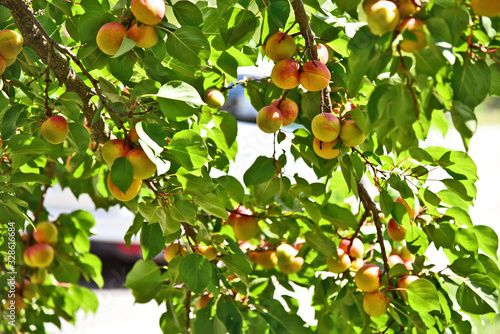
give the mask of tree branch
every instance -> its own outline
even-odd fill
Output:
[[[15,21],[16,25],[23,37],[25,45],[30,46],[37,54],[40,60],[52,70],[58,81],[66,86],[66,90],[77,93],[83,102],[82,111],[90,125],[96,112],[96,105],[90,100],[96,94],[91,88],[87,86],[70,65],[70,59],[65,55],[55,50],[54,47],[57,43],[50,38],[31,11],[22,1],[12,0],[3,0],[2,5],[9,9]],[[104,121],[100,118],[92,127],[91,135],[93,141],[104,142],[108,140],[108,135],[106,130]]]

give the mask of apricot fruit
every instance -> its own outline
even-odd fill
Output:
[[[339,136],[341,139],[344,146],[350,147],[354,147],[359,145],[365,141],[366,137],[362,131],[353,120],[347,119],[341,125]]]
[[[371,316],[378,316],[382,315],[387,311],[388,307],[388,299],[386,295],[381,291],[375,291],[366,294],[363,299],[363,308],[366,313]]]
[[[300,74],[299,79],[300,84],[308,91],[319,91],[328,87],[331,78],[331,74],[328,68],[322,62],[318,61],[312,61],[312,60],[305,63]]]
[[[278,261],[278,266],[281,272],[285,274],[294,274],[298,272],[302,269],[304,263],[304,259],[301,257],[295,257],[289,265],[285,265],[281,264]]]
[[[3,57],[0,56],[0,75],[2,75],[4,73],[7,66],[6,62]]]
[[[293,37],[283,32],[279,31],[271,36],[267,41],[265,47],[265,52],[266,56],[275,62],[278,62],[284,59],[290,59],[294,55],[296,48],[296,43]]]
[[[129,188],[125,193],[123,192],[111,182],[111,172],[108,176],[107,182],[108,188],[111,193],[117,200],[125,202],[134,199],[139,193],[140,189],[142,185],[142,180],[138,179],[133,179],[132,183]]]
[[[332,113],[320,113],[313,118],[311,122],[311,129],[314,136],[321,141],[328,142],[333,141],[338,138],[340,131],[340,122],[338,118]]]
[[[58,231],[57,227],[53,224],[49,222],[41,222],[36,225],[36,229],[37,230],[33,231],[33,236],[36,242],[39,243],[55,244],[58,240]]]
[[[164,0],[131,0],[131,10],[133,15],[141,22],[148,25],[155,25],[161,22],[165,16],[166,6]]]
[[[205,94],[205,102],[210,108],[219,109],[225,102],[225,98],[224,96],[219,90],[215,89],[209,89]]]
[[[407,296],[406,289],[410,283],[411,283],[419,279],[419,276],[413,275],[406,275],[399,279],[397,285],[398,288],[403,300],[407,302],[408,301]]]
[[[483,16],[492,17],[496,17],[500,15],[500,2],[496,0],[471,0],[471,1],[470,5],[473,10],[475,14]]]
[[[313,150],[315,154],[322,158],[327,159],[332,159],[337,157],[341,152],[340,148],[334,148],[337,144],[339,140],[340,139],[336,139],[333,141],[329,142],[325,142],[321,141],[315,137],[313,140]]]
[[[203,295],[199,297],[196,303],[196,309],[198,310],[207,307],[212,299],[213,299],[213,295],[211,293],[209,294]]]
[[[354,278],[354,282],[357,288],[362,291],[367,292],[371,292],[375,291],[379,289],[381,284],[380,283],[381,270],[377,265],[373,264],[366,264],[358,270]]]
[[[388,223],[387,227],[387,231],[391,239],[395,241],[401,241],[405,239],[406,233],[406,229],[402,226],[398,225],[398,223],[392,218],[391,218]]]
[[[128,30],[127,37],[135,41],[137,47],[144,48],[150,48],[156,45],[159,39],[159,35],[155,27],[150,25],[143,24],[139,26],[136,22]]]
[[[126,156],[130,150],[130,148],[126,141],[122,139],[111,139],[104,144],[101,149],[103,158],[111,167],[117,158]]]
[[[349,238],[344,238],[340,241],[339,246],[343,251],[347,253],[349,248],[349,245],[352,244],[350,248],[349,255],[353,258],[362,258],[364,254],[364,245],[362,241],[358,238],[351,239]]]
[[[367,15],[367,19],[368,27],[373,34],[380,36],[395,30],[398,24],[399,20],[399,12],[397,7],[394,2],[383,0],[381,0],[374,3],[366,13]]]
[[[288,244],[280,244],[276,249],[276,253],[278,264],[283,266],[287,266],[291,264],[298,253],[298,251],[292,246]]]
[[[275,267],[278,263],[276,252],[275,250],[265,250],[267,251],[257,252],[253,252],[255,253],[253,256],[255,262],[259,265],[265,269],[271,269]]]
[[[31,267],[41,268],[45,268],[51,265],[54,259],[54,249],[49,244],[43,243],[37,243],[26,248],[23,254],[23,257],[26,264]]]
[[[258,126],[263,132],[268,133],[273,133],[277,131],[282,127],[283,123],[283,116],[279,108],[269,105],[271,106],[266,106],[260,109],[258,113],[256,122]]]
[[[410,18],[403,21],[397,29],[401,32],[408,31],[414,34],[417,41],[412,40],[404,38],[400,45],[401,50],[411,53],[415,53],[425,48],[427,45],[426,35],[424,30],[424,26],[423,22],[414,18]]]
[[[234,234],[237,239],[241,241],[246,241],[251,239],[256,236],[259,231],[258,219],[257,217],[240,215],[240,217],[234,220],[232,225]]]
[[[135,148],[130,150],[126,156],[126,157],[130,162],[133,168],[133,178],[142,180],[150,178],[156,172],[157,166],[151,161],[142,148]]]
[[[328,271],[335,273],[341,273],[345,271],[349,268],[351,264],[351,260],[347,253],[342,250],[341,248],[337,248],[337,258],[333,257],[327,257],[327,267]]]
[[[405,19],[410,17],[417,13],[420,9],[420,5],[415,3],[413,0],[402,0],[397,3],[397,5],[399,12],[400,18]],[[420,0],[416,0],[419,2],[420,4]]]
[[[283,99],[279,98],[280,99],[275,99],[271,104],[271,106],[273,106],[279,109],[282,115],[283,119],[283,124],[281,125],[286,126],[292,124],[296,119],[298,115],[299,109],[297,104],[292,100],[287,98]]]
[[[299,85],[299,74],[300,64],[296,61],[292,59],[285,59],[276,63],[273,67],[271,74],[271,78],[274,84],[278,87],[284,89],[293,89]]]
[[[329,59],[329,52],[327,47],[323,44],[318,44],[317,47],[318,59],[321,63],[325,64],[328,63]]]
[[[185,256],[187,252],[187,251],[186,247],[178,243],[172,243],[165,248],[164,253],[164,257],[167,262],[171,262],[175,257],[181,256]]]
[[[102,52],[108,55],[115,55],[118,51],[123,41],[127,34],[127,29],[121,24],[117,22],[110,22],[103,25],[99,30],[96,37],[96,41],[99,48]]]
[[[200,254],[204,256],[210,261],[214,260],[217,256],[217,250],[211,245],[206,245],[208,246],[198,244],[197,249]]]
[[[12,30],[8,29],[0,30],[0,55],[6,62],[8,66],[13,63],[18,55],[22,51],[23,45],[23,37],[18,33]],[[10,60],[13,62],[9,64]]]
[[[56,145],[63,143],[66,139],[69,129],[67,120],[63,116],[57,115],[53,115],[43,122],[41,126],[41,132],[43,137],[50,143]]]
[[[252,218],[253,214],[253,212],[249,209],[243,206],[239,206],[235,211],[231,212],[230,213],[228,217],[227,222],[230,226],[233,226],[236,221],[242,218],[247,217]],[[244,249],[252,247],[251,246],[251,244],[245,241],[240,241],[239,244],[240,244],[240,248],[244,250]]]
[[[390,254],[388,257],[388,262],[391,268],[397,264],[403,264],[404,266],[404,262],[400,256],[401,255],[395,254]]]

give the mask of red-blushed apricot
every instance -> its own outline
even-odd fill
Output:
[[[470,4],[475,14],[488,17],[496,17],[500,15],[500,1],[496,0],[471,0]]]
[[[286,126],[292,124],[296,119],[298,115],[299,109],[297,104],[292,100],[288,98],[283,99],[279,98],[280,99],[275,99],[270,105],[276,107],[280,110],[283,117],[283,126]]]
[[[323,44],[319,44],[317,45],[318,59],[319,61],[324,64],[328,63],[329,59],[329,52],[327,47]]]
[[[341,152],[340,148],[334,148],[340,140],[336,139],[333,141],[329,142],[325,142],[321,141],[315,137],[313,140],[313,150],[315,154],[324,159],[332,159],[337,157]]]
[[[413,275],[406,275],[399,279],[397,285],[399,291],[401,295],[403,300],[407,302],[408,301],[407,296],[406,289],[410,283],[411,283],[419,279],[419,276]]]
[[[233,232],[236,238],[241,241],[246,241],[251,239],[255,237],[259,231],[258,218],[251,215],[251,210],[249,215],[240,215],[233,217],[232,222]]]
[[[103,25],[99,30],[96,37],[96,41],[99,48],[102,52],[108,55],[115,55],[118,51],[124,39],[127,34],[127,29],[123,25],[118,22],[110,22]]]
[[[256,122],[258,126],[263,132],[268,133],[273,133],[277,131],[282,127],[283,123],[283,116],[280,110],[276,107],[269,105],[271,106],[266,106],[260,109],[258,113]]]
[[[141,180],[149,178],[155,174],[157,168],[155,164],[151,161],[142,148],[134,148],[128,152],[126,157],[130,162],[133,168],[133,178],[137,179],[141,179]]]
[[[335,273],[341,273],[345,271],[349,268],[351,264],[351,260],[349,256],[346,252],[340,248],[337,248],[337,258],[328,256],[326,262],[328,271]]]
[[[338,138],[340,131],[340,120],[332,113],[320,113],[313,118],[311,122],[311,129],[314,136],[318,139],[325,142],[329,142],[333,141]]]
[[[149,25],[143,24],[139,26],[136,22],[128,30],[128,37],[136,42],[136,46],[142,48],[150,48],[157,44],[159,37],[158,33],[155,27]]]
[[[351,261],[351,269],[355,271],[359,270],[364,264],[364,262],[363,258],[357,258]]]
[[[373,264],[366,264],[358,270],[354,278],[355,286],[360,290],[366,292],[371,292],[375,291],[379,289],[381,284],[380,282],[381,270],[377,265]]]
[[[281,31],[274,34],[268,39],[266,43],[265,52],[266,56],[275,62],[285,59],[290,59],[294,55],[296,47],[296,43],[293,37]]]
[[[404,266],[404,262],[400,256],[401,255],[395,254],[390,254],[388,257],[388,262],[390,267],[392,267],[396,265],[397,264],[403,264]]]
[[[130,150],[130,148],[126,141],[122,139],[111,139],[104,144],[101,149],[102,155],[104,160],[111,166],[116,159],[120,157],[126,157],[126,156]]]
[[[395,30],[399,22],[399,12],[397,7],[395,3],[390,1],[382,0],[374,3],[370,8],[367,13],[367,19],[368,27],[373,34],[380,36]]]
[[[249,209],[243,206],[239,206],[239,207],[234,210],[236,211],[230,212],[227,222],[230,226],[233,226],[236,221],[243,217],[249,217],[253,216],[253,212]],[[244,249],[243,247],[247,248],[251,247],[251,243],[250,245],[249,243],[244,241],[240,241],[240,248]]]
[[[300,74],[299,81],[304,88],[309,91],[319,91],[328,87],[331,78],[331,74],[328,68],[322,62],[318,61],[312,61],[312,60],[305,63]]]
[[[285,59],[276,63],[273,68],[271,74],[271,78],[274,84],[278,87],[284,89],[293,89],[299,85],[299,74],[300,64],[296,61],[292,59]]]
[[[402,226],[398,225],[398,223],[392,218],[391,218],[388,223],[387,227],[387,231],[392,240],[397,241],[401,241],[405,239],[406,233],[406,229]]]
[[[404,38],[400,45],[401,50],[411,53],[415,53],[425,48],[427,45],[426,35],[424,30],[424,26],[423,22],[414,18],[410,18],[403,21],[398,27],[398,31],[402,32],[407,31],[413,33],[417,40],[417,41],[412,40]]]
[[[406,247],[408,246],[402,246],[401,249],[400,254],[399,254],[402,259],[402,260],[406,262],[406,261],[413,260],[415,259],[415,255]]]
[[[23,254],[23,257],[26,264],[31,267],[41,268],[45,268],[51,265],[54,259],[54,249],[49,244],[43,243],[37,243],[26,248]]]
[[[66,119],[62,116],[58,115],[53,115],[43,122],[41,126],[41,132],[43,137],[50,143],[56,145],[63,143],[66,139],[69,129],[68,123]]]
[[[365,0],[362,5],[365,13],[366,14],[370,13],[371,7],[377,2],[381,0]]]
[[[42,243],[53,244],[57,243],[58,239],[58,230],[55,224],[53,224],[49,222],[41,222],[36,225],[36,229],[33,232],[33,237],[37,243]]]
[[[349,257],[350,256],[354,258],[362,258],[364,254],[364,245],[362,241],[358,238],[350,239],[352,238],[343,238],[340,242],[338,247],[342,249],[343,251],[347,253],[350,245],[351,245],[349,253]]]
[[[363,308],[366,313],[371,316],[378,316],[382,315],[387,311],[388,307],[388,299],[386,295],[381,291],[375,291],[366,294],[363,299]]]
[[[108,188],[111,193],[117,200],[125,202],[134,199],[138,194],[142,185],[142,180],[138,179],[133,179],[132,183],[129,188],[125,193],[123,192],[111,182],[111,172],[108,176],[107,182]]]
[[[161,22],[165,16],[166,6],[164,0],[131,0],[131,6],[132,14],[141,22],[148,25],[155,25]]]
[[[204,98],[205,102],[210,108],[219,109],[225,102],[225,98],[223,94],[219,90],[215,89],[209,89],[205,94]]]
[[[400,195],[395,201],[395,203],[398,203],[404,205],[406,209],[410,220],[414,220],[414,219],[418,214],[420,210],[420,204],[417,197],[415,195],[414,198],[414,208],[412,209]]]
[[[350,147],[354,147],[359,145],[366,140],[366,136],[353,120],[347,119],[341,125],[339,136],[341,139],[344,146]]]

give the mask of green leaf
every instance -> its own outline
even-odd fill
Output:
[[[52,272],[57,281],[62,282],[77,284],[80,277],[79,269],[74,262],[60,257],[55,262],[56,264]]]
[[[498,259],[497,255],[498,249],[498,237],[494,229],[488,226],[482,225],[475,225],[472,229],[476,236],[479,243],[479,247],[487,254],[491,256],[496,259]]]
[[[466,149],[468,149],[470,139],[477,130],[477,120],[474,111],[474,107],[469,106],[458,100],[453,100],[453,106],[451,112],[453,123],[455,127],[461,135]]]
[[[16,172],[10,179],[10,183],[12,184],[16,184],[34,182],[42,184],[50,184],[50,180],[47,176],[40,174],[32,173],[28,173]]]
[[[167,84],[162,85],[157,94],[145,95],[146,96],[155,96],[166,99],[170,100],[174,100],[181,101],[188,103],[194,106],[201,106],[206,104],[201,98],[198,92],[195,88],[188,84],[182,81],[177,80],[173,80],[166,83]]]
[[[111,58],[117,58],[126,53],[134,48],[136,44],[135,41],[126,37],[125,36],[119,49]]]
[[[221,36],[226,46],[241,45],[247,42],[253,35],[257,27],[259,21],[255,15],[250,11],[236,7],[233,7],[219,18],[219,25]]]
[[[169,54],[180,61],[185,63],[198,65],[210,58],[210,46],[209,42],[203,33],[198,28],[191,26],[184,26],[177,30],[170,32],[167,39],[166,47]]]
[[[323,216],[326,219],[331,222],[336,226],[342,228],[347,228],[358,229],[359,225],[355,217],[350,210],[339,206],[335,204],[328,203],[322,210]]]
[[[416,311],[420,313],[427,313],[433,311],[441,311],[439,296],[435,286],[428,280],[424,278],[419,278],[421,279],[416,280],[409,284],[406,290],[410,306]]]
[[[252,268],[251,264],[249,261],[248,257],[240,254],[229,254],[222,257],[221,258],[225,265],[229,267],[243,282],[247,283],[247,276],[251,274]]]
[[[161,271],[155,263],[151,261],[138,260],[134,265],[128,274],[124,285],[132,290],[136,302],[141,303],[146,303],[153,299],[161,286],[162,282]]]
[[[473,109],[485,99],[490,89],[491,79],[491,73],[489,68],[485,61],[479,60],[474,63],[469,59],[462,65],[458,60],[455,63],[451,80],[452,88],[454,92],[454,100],[459,101],[464,105],[470,107],[468,108]]]
[[[276,167],[273,159],[263,156],[259,156],[251,166],[247,170],[243,175],[243,179],[246,185],[249,186],[256,185],[268,181],[276,175]]]
[[[200,10],[194,3],[187,1],[179,1],[174,4],[173,9],[174,14],[181,26],[189,26],[200,27],[203,22],[203,18],[202,14]]]
[[[214,123],[222,132],[227,148],[231,147],[236,141],[237,133],[238,129],[237,128],[237,122],[235,118],[230,114],[226,112],[221,111],[213,116]]]
[[[490,278],[483,274],[475,273],[466,278],[457,291],[457,302],[464,311],[474,314],[484,314],[497,311],[498,307],[498,291]]]
[[[24,106],[19,104],[14,105],[9,107],[10,108],[6,111],[1,119],[1,137],[4,141],[9,139],[15,135],[17,126],[17,121],[22,113]],[[0,110],[1,112],[1,107]]]
[[[151,224],[143,222],[142,228],[140,236],[140,242],[143,252],[143,259],[146,261],[152,259],[160,253],[165,247],[165,238],[161,229],[160,224],[155,223]]]
[[[37,138],[33,136],[24,134],[19,134],[12,137],[9,142],[9,146],[10,151],[14,154],[29,155],[33,155],[48,154],[57,147],[49,143],[42,139]]]
[[[89,132],[83,125],[76,123],[68,123],[69,129],[68,136],[67,138],[69,142],[79,155],[83,156],[89,146],[90,142],[90,136]]]
[[[179,273],[182,280],[186,285],[189,289],[195,293],[201,293],[207,286],[210,283],[212,274],[212,267],[209,261],[203,256],[197,253],[193,253],[185,256],[180,264],[179,269]]]
[[[321,253],[326,256],[333,257],[337,257],[337,247],[335,243],[329,238],[320,231],[319,230],[312,232],[306,233],[304,236],[308,244],[317,251]]]
[[[178,200],[174,205],[170,207],[169,213],[172,218],[180,222],[187,222],[194,223],[197,213],[195,208],[193,204],[186,200]]]
[[[245,190],[239,181],[234,177],[229,175],[225,175],[215,179],[216,183],[235,201],[238,203],[242,203],[245,194]]]
[[[458,240],[458,244],[462,247],[468,252],[470,253],[477,254],[477,253],[479,246],[478,239],[476,235],[474,233],[472,229],[467,229],[461,228],[463,229],[459,229]]]
[[[200,134],[193,130],[181,130],[183,131],[176,132],[168,146],[169,151],[183,167],[188,170],[199,169],[209,160],[207,146]]]
[[[209,193],[207,194],[195,196],[196,202],[204,211],[210,214],[223,219],[228,219],[228,213],[225,208],[221,203],[218,197],[213,193]]]
[[[133,181],[133,166],[127,158],[123,157],[118,157],[113,163],[111,170],[111,180],[114,185],[124,193],[129,189]]]
[[[290,4],[286,1],[274,1],[270,2],[267,8],[268,12],[268,18],[273,24],[279,28],[284,29],[287,21],[290,14]]]

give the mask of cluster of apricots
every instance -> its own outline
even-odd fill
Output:
[[[396,31],[400,33],[409,32],[413,34],[414,38],[404,38],[399,45],[401,50],[411,53],[415,53],[421,50],[427,46],[426,34],[424,28],[424,23],[412,16],[420,10],[420,1],[410,0],[403,0],[396,3],[388,0],[365,0],[363,7],[367,17],[367,23],[369,28],[372,33],[379,36]]]
[[[23,254],[24,261],[27,266],[35,268],[45,268],[51,265],[54,259],[55,252],[54,251],[53,245],[58,242],[58,230],[55,224],[48,222],[41,222],[36,225],[36,229],[33,231],[32,236],[35,243],[26,248]]]
[[[365,293],[363,300],[363,307],[366,313],[372,316],[380,316],[386,312],[389,304],[389,300],[382,288],[381,278],[382,272],[379,266],[375,264],[366,263],[363,259],[364,253],[364,245],[362,241],[356,237],[341,239],[337,249],[337,257],[327,257],[327,267],[328,271],[338,274],[344,273],[348,270],[355,272],[354,277],[354,282],[357,289]],[[391,268],[398,264],[404,265],[408,271],[413,270],[413,265],[415,257],[407,247],[396,244],[388,258],[388,263]],[[387,224],[387,231],[390,237],[395,241],[404,241],[406,233],[405,228],[399,225],[392,217]],[[407,302],[407,298],[406,289],[410,283],[418,279],[418,275],[404,275],[398,279],[395,283],[402,299]],[[417,198],[415,196],[415,205],[413,209],[399,196],[394,202],[404,205],[408,213],[410,220],[413,221],[419,212],[420,206]]]
[[[151,48],[158,42],[159,38],[155,25],[161,22],[165,15],[166,6],[164,0],[131,0],[131,9],[132,13],[138,22],[131,25],[128,29],[119,22],[108,22],[101,27],[97,34],[96,41],[99,48],[103,53],[113,56],[117,53],[125,37],[129,38],[135,42],[137,47],[144,48]]]
[[[184,256],[187,254],[187,250],[185,246],[177,242],[168,245],[164,250],[164,257],[168,264],[170,262],[175,258]],[[210,245],[203,245],[198,243],[196,246],[196,250],[198,254],[202,255],[210,261],[215,260],[218,254],[217,250],[214,246]]]
[[[0,31],[0,75],[2,75],[7,67],[13,64],[17,58],[23,47],[23,37],[18,33],[12,30],[6,29]]]
[[[152,162],[144,151],[140,146],[131,147],[127,141],[123,139],[111,139],[104,144],[101,149],[103,159],[110,165],[111,167],[117,158],[124,157],[129,161],[133,168],[133,180],[129,188],[125,193],[112,183],[110,172],[107,181],[108,189],[115,198],[121,201],[129,201],[136,197],[138,194],[142,185],[142,180],[147,179],[154,175],[158,167]],[[139,140],[135,127],[128,133],[132,144],[136,145]]]

